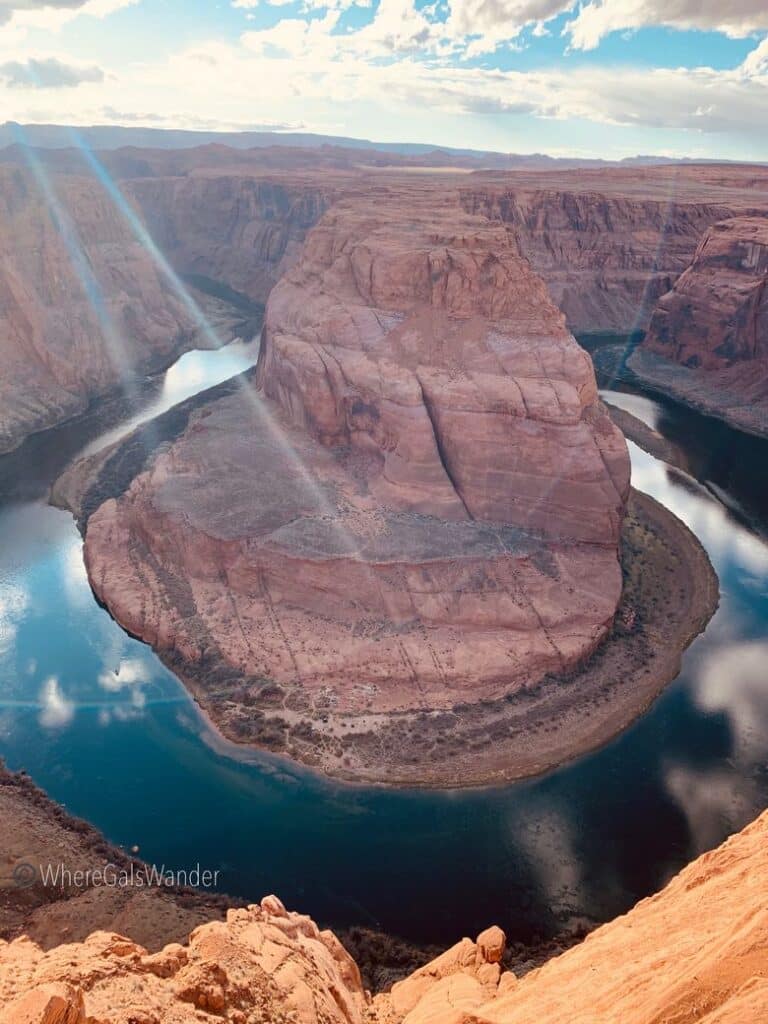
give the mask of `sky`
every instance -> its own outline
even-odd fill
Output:
[[[0,120],[43,123],[114,124],[225,130],[290,130],[501,151],[615,159],[640,154],[768,161],[768,0],[271,0],[0,0]]]

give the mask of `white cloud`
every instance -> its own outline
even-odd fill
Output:
[[[533,114],[544,118],[577,119],[608,124],[664,128],[691,132],[753,132],[762,126],[768,113],[768,70],[753,60],[733,70],[662,68],[657,69],[589,67],[523,72],[463,66],[445,61],[428,61],[407,53],[410,42],[422,37],[421,15],[394,17],[387,12],[399,7],[404,15],[409,5],[401,0],[390,0],[383,13],[361,31],[343,35],[333,32],[335,15],[307,23],[293,18],[267,30],[247,32],[242,41],[247,51],[258,54],[261,60],[250,68],[247,56],[233,49],[219,54],[208,70],[201,65],[200,54],[179,55],[174,62],[173,75],[192,84],[193,77],[201,94],[218,79],[224,66],[229,67],[233,90],[229,98],[237,103],[236,89],[252,103],[259,90],[255,78],[270,81],[270,101],[273,106],[282,97],[308,101],[332,96],[334,105],[363,99],[387,106],[421,106],[454,113]],[[158,71],[157,87],[172,88],[167,72]],[[391,61],[375,59],[389,54]],[[430,43],[439,46],[434,33]]]
[[[0,0],[0,26],[10,25],[15,28],[33,28],[52,30],[58,29],[74,18],[84,14],[99,18],[105,17],[117,10],[138,3],[140,0]]]
[[[660,25],[681,29],[716,30],[735,37],[743,37],[762,29],[768,29],[768,5],[765,0],[706,0],[593,0],[580,9],[565,31],[571,35],[572,45],[578,49],[593,49],[608,34],[615,31]]]
[[[30,58],[24,61],[8,61],[0,64],[0,77],[13,87],[26,87],[40,89],[74,87],[86,82],[101,82],[104,78],[104,70],[95,66],[79,66],[67,63],[53,57],[46,58]]]
[[[83,7],[87,0],[8,0],[8,2],[0,2],[0,24],[6,23],[18,12],[40,11],[44,9],[61,10],[71,10]]]
[[[745,74],[750,75],[764,75],[768,74],[768,36],[762,40],[762,41],[747,57],[744,62],[742,67]]]
[[[471,57],[483,53],[493,52],[500,44],[515,40],[526,26],[533,25],[535,34],[542,35],[545,31],[545,22],[572,8],[574,0],[451,0],[449,17],[446,26],[451,36],[458,40],[468,40],[467,56]]]
[[[749,812],[755,806],[757,794],[754,782],[745,782],[737,777],[727,768],[702,771],[684,764],[670,763],[664,769],[664,780],[668,791],[688,821],[691,842],[695,855],[699,855],[722,842],[724,830],[727,834],[739,828],[753,815]]]
[[[133,720],[141,715],[146,707],[147,699],[143,687],[152,681],[152,670],[138,658],[129,658],[122,661],[116,670],[105,669],[99,676],[99,686],[112,694],[121,693],[127,698],[127,703],[116,704],[104,710],[101,724],[107,724],[114,719],[121,721]]]
[[[121,662],[116,670],[104,670],[99,677],[99,685],[104,689],[110,692],[119,692],[127,688],[139,687],[149,681],[149,672],[140,659],[128,659]]]
[[[237,43],[203,42],[159,60],[125,65],[107,74],[103,82],[85,81],[76,90],[45,90],[46,110],[40,111],[33,89],[5,89],[6,104],[15,118],[83,123],[104,121],[105,111],[119,111],[123,122],[226,129],[278,118],[285,123],[302,123],[309,130],[350,129],[337,118],[364,110],[393,119],[428,133],[431,113],[444,117],[471,115],[531,115],[539,118],[656,130],[663,150],[663,132],[675,132],[675,150],[706,153],[701,141],[722,132],[741,136],[756,153],[768,110],[768,42],[760,42],[741,66],[732,69],[607,67],[595,64],[527,71],[510,71],[461,63],[457,59],[480,48],[491,49],[525,23],[539,26],[561,6],[561,0],[455,0],[447,22],[438,22],[435,8],[416,9],[412,0],[382,0],[369,23],[352,31],[340,31],[340,9],[327,9],[320,15],[284,18],[271,28],[246,31]],[[625,132],[621,145],[631,145],[632,132]],[[481,36],[472,33],[480,24],[489,26]],[[680,132],[691,138],[687,148]],[[710,140],[709,153],[719,144]]]
[[[18,627],[29,605],[29,596],[25,589],[14,584],[0,584],[0,656],[10,650],[15,639]]]
[[[768,752],[768,711],[765,706],[765,693],[768,686],[768,642],[756,640],[739,642],[725,646],[710,654],[706,661],[699,670],[695,694],[697,704],[706,711],[726,713],[730,719],[735,750],[740,762],[750,766],[763,763]]]
[[[62,728],[69,724],[74,717],[75,709],[73,702],[67,699],[61,689],[57,677],[50,677],[44,684],[40,696],[41,709],[39,720],[42,727],[47,728]]]

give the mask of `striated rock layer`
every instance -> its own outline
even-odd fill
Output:
[[[768,1015],[768,814],[682,871],[660,894],[642,901],[628,914],[596,930],[580,944],[520,979],[503,968],[505,934],[491,926],[474,941],[467,938],[374,999],[363,988],[356,965],[330,931],[320,931],[308,917],[287,912],[276,896],[266,897],[259,906],[229,911],[226,921],[198,926],[186,945],[174,943],[153,954],[114,933],[96,932],[86,940],[45,951],[25,937],[0,946],[0,1022],[11,1024],[115,1024],[226,1021],[232,1024],[482,1024],[616,1024],[761,1024]]]
[[[738,217],[722,221],[708,230],[689,268],[678,279],[673,289],[658,302],[644,343],[629,360],[630,368],[644,380],[707,412],[711,412],[748,431],[768,436],[768,217]]]
[[[118,387],[130,393],[130,376],[162,369],[193,344],[210,346],[211,338],[200,334],[198,320],[153,255],[140,243],[120,209],[78,160],[73,173],[55,173],[34,157],[36,172],[24,166],[0,165],[0,367],[0,453],[13,449],[28,435],[82,412],[94,397]],[[142,179],[124,184],[124,191],[168,259],[197,286],[228,305],[214,307],[216,326],[233,327],[244,315],[253,319],[283,268],[291,263],[309,226],[316,221],[329,202],[330,191],[300,183],[292,187],[239,175],[177,179]],[[194,301],[212,304],[197,291]]]
[[[89,516],[84,551],[94,590],[127,629],[190,666],[227,666],[243,680],[237,703],[255,705],[271,680],[288,716],[327,706],[335,716],[449,708],[530,687],[547,672],[568,669],[592,652],[611,624],[622,589],[617,544],[629,483],[629,459],[624,441],[598,401],[591,363],[566,330],[563,319],[505,227],[462,211],[456,195],[414,185],[338,202],[309,234],[301,258],[270,294],[256,384],[206,405],[193,415],[181,437]]]
[[[193,323],[110,200],[86,178],[70,177],[45,184],[27,170],[0,166],[0,453],[16,446],[27,434],[51,425],[83,410],[91,397],[125,382],[132,372],[144,372],[165,365],[193,341]]]
[[[624,333],[644,328],[659,297],[666,293],[688,264],[702,235],[711,223],[731,214],[730,208],[722,204],[676,201],[664,196],[638,196],[587,191],[582,184],[582,190],[555,187],[531,189],[520,186],[502,190],[467,190],[464,195],[466,208],[497,218],[512,227],[520,250],[546,282],[552,296],[575,332],[610,331]],[[606,183],[600,179],[594,182],[597,190]],[[574,175],[573,186],[580,184]]]
[[[80,153],[71,149],[30,152],[13,146],[0,157],[0,223],[6,243],[0,247],[0,403],[0,452],[16,446],[27,435],[82,411],[90,399],[120,383],[132,367],[142,373],[163,367],[194,340],[195,323],[101,185],[90,176]],[[719,220],[768,211],[768,176],[762,168],[731,166],[493,173],[458,176],[447,168],[422,179],[436,196],[457,194],[465,213],[498,221],[514,235],[516,249],[543,279],[572,329],[579,331],[626,331],[646,327],[652,308],[690,262],[706,229]],[[406,170],[377,171],[378,154],[367,160],[337,160],[332,151],[290,149],[239,151],[213,145],[179,152],[127,149],[98,156],[169,262],[197,289],[231,303],[253,319],[276,282],[298,256],[307,231],[340,197],[371,194],[386,178],[410,187]]]
[[[321,174],[317,181],[264,179],[243,174],[218,173],[214,175],[198,174],[180,178],[141,178],[127,182],[124,186],[149,226],[155,241],[180,272],[222,283],[252,300],[265,302],[271,289],[287,267],[297,258],[305,235],[331,203],[338,192],[338,186],[323,183]]]

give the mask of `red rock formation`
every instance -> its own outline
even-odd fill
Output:
[[[106,194],[85,178],[70,177],[50,182],[48,194],[29,172],[4,166],[0,170],[0,366],[0,452],[12,448],[28,434],[82,411],[92,396],[120,384],[131,370],[144,371],[166,364],[193,339],[192,323]]]
[[[0,946],[0,1024],[180,1024],[224,1021],[235,1024],[463,1024],[616,1024],[762,1024],[768,1017],[768,813],[759,820],[682,871],[660,894],[640,902],[630,913],[596,930],[583,942],[520,979],[502,967],[505,936],[499,927],[489,928],[474,941],[465,938],[429,964],[373,999],[363,989],[357,967],[330,931],[320,931],[308,917],[286,911],[276,897],[267,897],[260,905],[228,912],[227,920],[197,927],[186,945],[174,943],[153,954],[119,935],[98,931],[83,942],[63,945],[45,952],[25,937]]]
[[[627,493],[627,460],[623,441],[596,407],[597,395],[590,360],[572,341],[541,280],[517,254],[509,231],[439,204],[431,193],[414,191],[378,195],[374,210],[356,200],[341,201],[310,235],[299,265],[280,282],[269,302],[257,383],[293,422],[326,446],[349,445],[379,462],[370,476],[373,495],[385,506],[452,519],[489,520],[513,524],[561,539],[614,543],[618,535],[621,504]]]
[[[573,174],[570,188],[516,186],[504,189],[466,190],[463,197],[467,208],[501,220],[513,229],[521,252],[545,281],[555,302],[565,314],[570,328],[577,332],[603,331],[628,332],[644,328],[658,298],[668,291],[679,274],[686,268],[704,231],[714,222],[730,215],[732,206],[675,196],[674,188],[666,189],[660,181],[651,195],[638,194],[631,177],[613,171],[591,176]]]
[[[77,159],[71,173],[55,173],[40,164],[36,176],[27,167],[0,166],[0,366],[0,452],[14,448],[28,435],[82,412],[92,398],[116,387],[126,388],[129,375],[161,369],[195,341],[197,324],[157,263],[137,239],[120,210]],[[304,185],[289,186],[242,176],[147,179],[124,183],[123,189],[176,269],[212,279],[244,293],[244,298],[263,302],[281,271],[294,259],[307,229],[320,215],[329,201],[330,191]]]
[[[356,965],[331,932],[321,930],[306,916],[287,912],[276,897],[266,897],[260,907],[229,911],[226,922],[211,922],[193,931],[186,946],[171,944],[153,955],[137,944],[114,933],[94,932],[85,942],[62,945],[46,953],[26,938],[0,944],[0,1020],[4,1024],[104,1024],[181,1024],[224,1020],[236,1024],[360,1024],[367,1001]]]
[[[741,217],[729,219],[711,227],[700,244],[692,263],[655,309],[646,340],[630,360],[630,367],[643,378],[690,403],[722,417],[744,429],[768,435],[768,217]]]
[[[405,710],[447,708],[528,687],[548,671],[570,667],[592,651],[610,626],[622,588],[616,545],[630,476],[626,444],[599,404],[590,361],[569,335],[543,284],[519,255],[506,228],[462,212],[454,192],[440,195],[427,185],[338,202],[309,235],[302,257],[270,295],[258,374],[259,396],[246,392],[216,402],[193,416],[185,433],[117,498],[104,503],[87,522],[86,559],[93,586],[121,623],[162,651],[180,652],[188,665],[206,665],[213,656],[236,668],[243,685],[233,699],[242,709],[257,700],[265,677],[282,684],[286,706],[312,712],[329,703],[334,715],[368,716]],[[200,682],[194,689],[225,729],[228,709],[211,706]]]
[[[768,218],[732,218],[710,227],[699,246],[691,265],[680,277],[671,291],[661,299],[654,312],[645,344],[646,348],[685,366],[707,370],[720,369],[741,361],[768,360]]]
[[[318,219],[334,198],[338,188],[323,183],[323,175],[318,173],[316,181],[282,181],[278,178],[260,178],[242,172],[238,173],[200,174],[183,177],[141,178],[126,182],[124,187],[150,227],[154,240],[181,273],[199,274],[223,283],[257,301],[265,302],[272,287],[298,254],[307,231]]]
[[[3,236],[15,242],[0,252],[0,291],[6,311],[0,352],[4,373],[0,388],[0,452],[14,446],[30,432],[63,420],[120,379],[110,332],[121,338],[126,362],[144,371],[165,365],[191,339],[191,321],[98,183],[86,178],[82,156],[75,151],[47,151],[37,157],[67,213],[83,266],[92,268],[102,306],[114,323],[107,331],[94,307],[94,287],[83,283],[82,266],[73,265],[73,248],[55,227],[50,205],[26,167],[21,149],[5,151],[0,184]],[[625,330],[645,326],[653,304],[689,262],[704,231],[711,223],[742,211],[765,211],[766,175],[756,167],[616,169],[473,175],[471,184],[446,172],[430,179],[435,192],[452,192],[460,183],[465,210],[502,221],[513,229],[520,254],[528,259],[575,330]],[[375,168],[380,156],[371,152],[367,161],[325,150],[269,149],[246,153],[213,146],[176,152],[129,149],[100,155],[176,270],[243,293],[242,297],[260,303],[298,254],[307,231],[336,198],[377,188],[382,178]],[[402,169],[394,180],[409,181]]]

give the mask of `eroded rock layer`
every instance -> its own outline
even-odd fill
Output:
[[[16,447],[27,435],[58,423],[82,411],[94,397],[119,387],[130,397],[130,377],[163,369],[190,345],[210,346],[216,334],[200,330],[200,319],[190,304],[204,304],[224,342],[240,320],[258,321],[270,288],[296,255],[308,227],[316,221],[330,200],[331,191],[304,183],[288,186],[243,175],[193,176],[186,178],[140,178],[122,185],[127,200],[121,206],[87,170],[80,157],[67,172],[45,166],[41,155],[30,155],[31,166],[0,165],[0,453]],[[189,296],[180,295],[179,282],[168,277],[166,259],[188,279]],[[164,255],[160,258],[141,238],[145,226]]]
[[[85,555],[93,588],[126,628],[191,667],[200,693],[208,666],[236,670],[243,684],[233,698],[240,706],[259,704],[270,680],[294,725],[322,707],[335,717],[437,709],[498,696],[531,686],[547,672],[568,669],[592,652],[610,627],[622,589],[617,543],[630,480],[626,443],[599,403],[591,365],[505,227],[462,211],[456,193],[412,186],[339,201],[309,234],[301,258],[270,294],[256,383],[199,409],[180,438],[89,517]]]
[[[364,990],[357,967],[332,933],[320,930],[308,917],[287,911],[276,897],[266,897],[260,905],[229,911],[227,919],[197,927],[186,944],[173,943],[154,953],[114,933],[96,932],[86,940],[44,951],[27,938],[0,944],[0,1022],[4,1024],[166,1024],[225,1021],[235,1024],[519,1024],[616,1024],[762,1024],[768,1015],[768,814],[682,871],[660,894],[640,902],[630,913],[596,930],[578,945],[520,979],[503,967],[505,936],[499,927],[490,927],[473,941],[466,937],[429,964],[374,998]]]
[[[629,366],[643,379],[708,412],[722,416],[733,425],[768,436],[768,217],[739,217],[725,220],[708,229],[689,268],[682,274],[671,291],[660,300],[654,312],[646,339],[630,360]]]
[[[230,303],[253,321],[273,286],[299,254],[306,233],[339,197],[377,192],[384,179],[409,184],[406,170],[377,171],[377,160],[337,160],[331,150],[269,149],[242,152],[219,145],[175,152],[129,149],[97,155],[106,176],[116,180],[127,204],[110,199],[77,150],[31,151],[14,146],[1,154],[2,233],[6,241],[0,262],[0,366],[0,451],[14,447],[28,434],[59,422],[84,408],[92,397],[116,386],[131,367],[142,372],[162,368],[189,343],[211,343],[194,332],[199,324],[128,225],[132,215],[141,220],[166,258],[193,288]],[[425,176],[436,196],[458,193],[465,212],[497,220],[514,234],[516,249],[542,278],[573,331],[627,331],[646,327],[654,305],[687,266],[707,228],[724,218],[765,213],[768,208],[768,177],[763,169],[735,165],[724,168],[702,166],[497,173],[487,172],[461,177],[448,169]],[[734,383],[736,399],[743,381]]]
[[[0,452],[13,448],[28,434],[58,422],[82,410],[92,396],[126,382],[131,374],[165,365],[192,342],[194,324],[112,202],[93,182],[81,176],[54,180],[22,168],[0,167],[0,436]]]
[[[715,221],[730,215],[730,207],[722,204],[677,201],[671,196],[635,196],[629,184],[629,195],[598,191],[605,182],[596,179],[594,191],[551,187],[533,189],[522,186],[505,189],[467,190],[463,196],[468,209],[485,213],[508,224],[514,232],[521,252],[546,282],[552,296],[574,331],[614,331],[621,334],[644,328],[659,297],[666,293],[688,264],[704,231]]]
[[[261,179],[241,172],[191,175],[183,177],[147,177],[129,181],[124,186],[149,226],[155,241],[180,272],[203,277],[227,286],[252,300],[265,302],[272,287],[299,252],[305,235],[333,200],[338,189],[331,184],[323,185],[321,173],[316,181],[282,182],[278,179]]]

